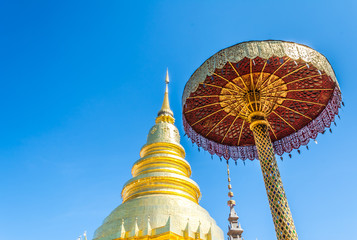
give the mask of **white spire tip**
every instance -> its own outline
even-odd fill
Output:
[[[165,81],[167,85],[169,82],[169,76],[168,69],[167,67],[166,77]]]

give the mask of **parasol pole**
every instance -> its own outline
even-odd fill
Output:
[[[267,194],[277,237],[280,240],[298,240],[298,238],[292,216],[287,200],[280,175],[272,144],[268,130],[269,127],[267,122],[263,113],[259,112],[254,112],[249,115],[250,127],[253,133],[256,145]]]

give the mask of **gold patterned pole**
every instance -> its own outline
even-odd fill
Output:
[[[271,140],[268,131],[268,123],[262,113],[258,112],[253,112],[250,116],[250,128],[253,132],[263,175],[265,184],[265,186],[274,223],[277,239],[282,240],[297,240],[298,238],[295,227],[285,193],[276,160]]]

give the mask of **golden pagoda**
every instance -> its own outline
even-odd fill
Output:
[[[185,150],[180,144],[180,134],[174,123],[174,117],[169,105],[168,89],[169,77],[167,71],[166,78],[166,87],[163,104],[156,119],[156,123],[150,130],[147,139],[147,143],[141,148],[140,157],[134,164],[131,171],[133,178],[125,183],[121,193],[123,201],[104,221],[94,234],[94,240],[138,240],[142,239],[163,240],[191,240],[195,239],[202,240],[223,240],[223,232],[205,209],[198,204],[201,194],[199,187],[190,177],[191,173],[191,167],[185,159]]]

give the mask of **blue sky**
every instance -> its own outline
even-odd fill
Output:
[[[163,96],[165,71],[169,68],[171,78],[170,101],[193,174],[192,178],[199,184],[203,195],[201,205],[209,211],[222,229],[226,232],[228,214],[225,165],[216,157],[212,161],[208,153],[198,151],[183,134],[181,115],[181,98],[184,86],[191,75],[205,60],[220,49],[248,40],[280,39],[305,44],[324,54],[333,66],[339,81],[346,107],[340,111],[341,120],[337,119],[337,127],[332,127],[333,134],[318,135],[318,145],[310,141],[310,151],[303,148],[301,156],[294,150],[292,159],[286,157],[279,165],[286,193],[300,239],[354,239],[357,222],[357,166],[355,154],[357,129],[355,125],[357,101],[354,97],[356,86],[355,57],[357,53],[357,2],[352,0],[347,1],[278,1],[134,1],[31,1],[1,0],[0,5],[0,134],[0,240],[17,240],[74,239],[86,229],[90,238],[103,219],[121,202],[120,192],[123,185],[130,177],[131,166],[139,157],[139,151],[161,105]],[[276,239],[259,164],[254,161],[232,167],[231,171],[238,212],[246,240],[271,240]]]

